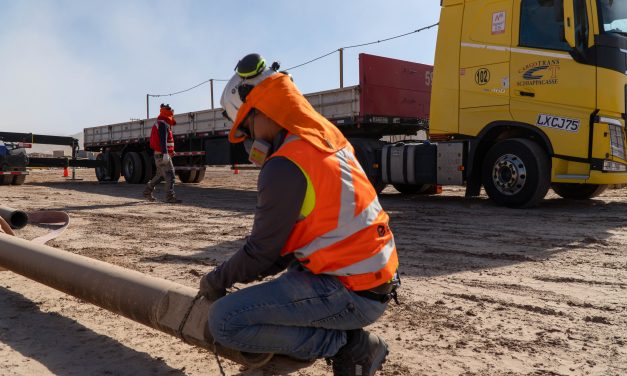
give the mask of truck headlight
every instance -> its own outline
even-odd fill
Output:
[[[627,172],[627,165],[620,163],[608,160],[604,160],[603,167],[603,171],[606,172]]]
[[[597,122],[608,124],[610,136],[611,155],[615,157],[619,158],[623,160],[627,160],[626,152],[625,147],[625,135],[623,127],[621,121],[617,119],[605,117],[599,117]]]

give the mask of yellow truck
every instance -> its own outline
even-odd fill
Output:
[[[482,185],[488,195],[499,204],[514,207],[532,206],[540,201],[551,187],[563,198],[586,199],[599,195],[609,184],[627,184],[627,159],[625,149],[625,135],[627,74],[627,0],[441,0],[442,5],[435,60],[429,126],[430,141],[439,141],[438,146],[457,142],[459,179],[466,183],[466,196],[477,196]]]

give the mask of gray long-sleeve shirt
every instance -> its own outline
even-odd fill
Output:
[[[286,158],[279,157],[268,160],[263,166],[258,177],[258,188],[257,203],[252,231],[245,244],[229,259],[207,275],[208,282],[215,288],[229,288],[235,283],[247,283],[265,276],[277,274],[286,268],[293,256],[281,257],[280,253],[292,230],[299,217],[307,186],[306,178],[298,166]]]

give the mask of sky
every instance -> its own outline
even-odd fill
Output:
[[[0,52],[0,109],[2,113],[0,131],[63,135],[77,134],[85,128],[146,118],[146,94],[169,94],[187,89],[209,79],[229,79],[239,58],[253,52],[260,53],[268,62],[280,61],[282,68],[289,68],[326,54],[341,47],[371,42],[410,32],[439,21],[440,0],[273,0],[269,1],[235,0],[106,0],[0,0]],[[437,27],[390,41],[344,51],[344,86],[356,85],[358,81],[358,54],[366,53],[433,65]],[[339,88],[339,55],[335,54],[290,71],[299,89],[305,93]],[[156,116],[160,102],[169,103],[178,114],[211,108],[211,91],[208,83],[188,92],[168,97],[150,98],[150,117]],[[214,104],[217,108],[224,82],[214,82]]]

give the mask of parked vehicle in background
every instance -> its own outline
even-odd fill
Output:
[[[73,167],[99,168],[104,164],[100,161],[82,159],[78,159],[79,151],[79,145],[78,140],[72,137],[34,134],[30,133],[4,132],[0,132],[0,185],[19,185],[24,184],[29,167],[64,167],[62,168]],[[71,158],[59,157],[35,157],[27,155],[25,148],[31,148],[33,144],[61,145],[72,147],[72,154]]]
[[[22,143],[5,142],[0,138],[0,185],[22,185],[25,181],[28,172],[26,168],[28,164],[28,157]]]

